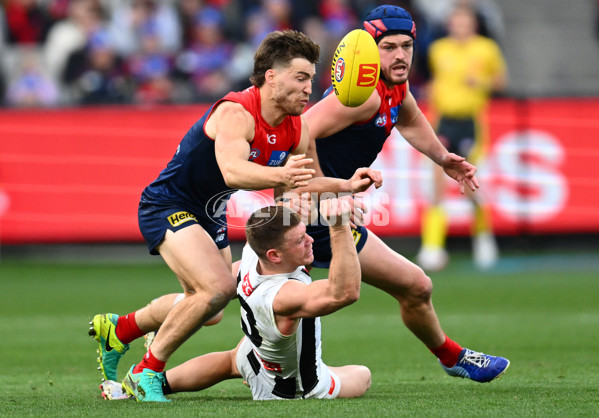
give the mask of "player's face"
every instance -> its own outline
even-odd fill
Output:
[[[396,34],[394,35],[388,35],[382,38],[378,44],[381,64],[381,70],[385,80],[392,85],[399,85],[407,82],[412,60],[414,44],[413,40],[410,36],[402,34]]]
[[[273,92],[273,99],[277,105],[281,108],[288,114],[294,116],[298,116],[302,114],[308,102],[312,89],[312,84],[315,73],[315,65],[304,58],[294,58],[287,67],[282,67],[275,69],[275,74]]]
[[[285,240],[282,251],[285,262],[289,264],[294,269],[301,265],[308,266],[313,262],[314,258],[312,249],[313,239],[306,232],[306,228],[305,224],[301,223],[285,233]]]

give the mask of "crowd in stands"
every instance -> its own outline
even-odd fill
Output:
[[[474,2],[481,17],[481,32],[496,38],[501,36],[501,21],[489,0],[411,0],[396,1],[340,0],[302,1],[280,0],[0,0],[0,89],[1,105],[8,107],[39,107],[137,103],[142,104],[212,102],[229,91],[240,90],[248,86],[255,49],[267,33],[274,30],[293,29],[303,31],[321,46],[321,57],[311,99],[316,101],[330,84],[330,63],[336,45],[347,32],[358,27],[369,10],[383,3],[399,5],[411,12],[417,24],[417,52],[412,72],[411,86],[416,95],[427,78],[426,51],[430,42],[444,34],[444,19],[438,11],[458,1]]]

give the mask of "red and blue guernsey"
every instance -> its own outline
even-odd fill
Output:
[[[379,79],[376,90],[382,100],[377,112],[367,121],[354,124],[328,137],[316,139],[317,151],[321,167],[325,176],[348,179],[353,175],[356,169],[363,167],[368,167],[373,163],[397,121],[399,109],[407,93],[407,85],[403,84],[390,89]],[[331,93],[328,89],[325,95]]]
[[[243,91],[230,93],[214,104],[189,130],[180,143],[175,154],[164,170],[142,193],[139,211],[140,229],[149,244],[152,253],[164,235],[164,227],[175,230],[189,221],[198,222],[208,231],[218,245],[226,245],[226,204],[232,193],[237,191],[227,186],[216,160],[214,138],[210,138],[205,131],[205,124],[214,109],[223,102],[228,101],[239,103],[253,116],[255,123],[254,137],[250,144],[249,161],[264,166],[280,166],[300,142],[301,130],[301,116],[288,116],[276,127],[270,126],[261,116],[261,101],[260,90],[254,86]],[[160,223],[159,217],[167,217],[168,223]]]

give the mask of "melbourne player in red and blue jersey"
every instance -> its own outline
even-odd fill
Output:
[[[157,254],[156,248],[163,239],[166,229],[176,231],[187,226],[191,223],[199,223],[213,239],[219,249],[228,247],[226,215],[226,204],[231,195],[237,190],[225,181],[217,160],[216,143],[215,138],[207,134],[207,123],[221,104],[238,104],[254,118],[254,130],[244,154],[249,150],[247,161],[265,167],[281,167],[290,155],[295,153],[300,143],[302,130],[301,116],[288,116],[277,126],[272,126],[261,116],[261,90],[253,86],[241,92],[230,93],[213,105],[198,122],[191,127],[179,145],[174,156],[156,180],[149,185],[142,193],[140,208],[140,226],[151,252]]]
[[[255,54],[252,87],[243,92],[228,95],[214,105],[186,134],[171,161],[154,182],[143,191],[139,209],[139,225],[152,253],[160,254],[181,283],[185,298],[169,312],[151,348],[140,363],[130,369],[123,383],[125,390],[139,400],[165,402],[161,387],[165,363],[173,352],[208,320],[221,310],[235,294],[235,281],[231,273],[231,254],[227,241],[224,204],[234,189],[250,189],[257,190],[284,186],[292,188],[307,185],[314,171],[304,166],[312,161],[301,154],[307,149],[308,135],[301,115],[308,101],[320,51],[318,45],[298,31],[272,32],[263,41]],[[125,350],[106,350],[102,347],[117,338],[123,345],[144,334],[132,313],[125,317],[103,314],[93,318],[94,333],[101,346],[101,370],[116,374],[116,364]]]
[[[447,151],[435,134],[433,129],[420,110],[408,87],[407,80],[412,61],[416,28],[410,14],[399,6],[383,5],[371,10],[364,23],[364,29],[373,36],[378,46],[381,66],[380,80],[375,91],[363,105],[353,108],[343,106],[334,94],[329,94],[307,111],[305,116],[310,132],[310,143],[308,156],[313,158],[317,175],[345,178],[358,167],[368,167],[374,161],[394,127],[415,148],[433,160],[452,178],[458,182],[463,193],[466,186],[473,191],[479,186],[475,175],[476,169],[462,157]],[[493,380],[507,369],[509,361],[501,357],[491,356],[464,348],[446,336],[442,329],[431,301],[432,280],[416,265],[390,248],[374,234],[361,226],[352,232],[359,255],[362,277],[364,281],[387,292],[398,301],[403,322],[437,357],[446,372],[453,376],[465,377],[480,382]],[[315,260],[313,266],[326,267],[331,259],[328,231],[324,225],[309,226],[308,232],[315,240],[313,248]]]

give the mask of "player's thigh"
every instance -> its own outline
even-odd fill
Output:
[[[371,372],[366,366],[358,365],[346,365],[348,366],[334,367],[328,366],[332,373],[338,377],[340,381],[340,389],[337,398],[350,398],[363,396],[370,387],[371,381]]]
[[[158,250],[165,261],[178,278],[185,292],[192,293],[200,291],[216,291],[229,290],[235,283],[230,271],[231,259],[230,251],[219,250],[208,233],[198,223],[174,232],[168,229]]]
[[[368,238],[363,248],[358,254],[362,273],[362,280],[397,297],[403,296],[407,293],[413,293],[416,286],[426,286],[430,285],[430,281],[421,268],[400,254],[396,252],[386,245],[382,240],[369,230],[368,234]]]

